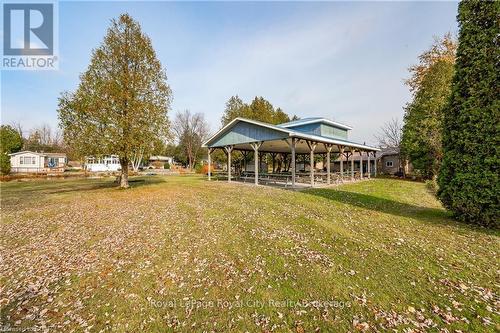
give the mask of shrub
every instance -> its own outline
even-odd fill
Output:
[[[9,174],[11,170],[11,168],[10,159],[8,155],[2,153],[1,155],[0,153],[0,172],[3,174]]]
[[[425,183],[426,187],[432,194],[436,195],[438,191],[438,185],[436,177],[434,177],[434,178],[426,180]]]
[[[170,169],[170,165],[167,161],[165,164],[164,162],[164,169]]]
[[[498,96],[500,79],[497,62],[500,56],[498,41],[500,30],[498,23],[498,14],[500,10],[500,2],[476,1],[460,1],[458,18],[460,29],[455,72],[450,102],[444,113],[443,124],[443,161],[438,180],[439,186],[438,194],[445,207],[452,211],[456,218],[462,221],[494,228],[498,228],[500,215],[499,202],[500,184],[498,178],[500,125],[500,103]]]
[[[20,151],[22,147],[23,143],[22,139],[19,133],[15,129],[8,125],[0,125],[0,152],[5,153],[12,153]]]
[[[207,175],[208,173],[208,164],[204,164],[201,169],[200,173]],[[214,172],[214,166],[212,163],[211,169],[212,175]]]
[[[195,166],[195,172],[198,173],[203,173],[204,166],[201,164],[197,163]]]

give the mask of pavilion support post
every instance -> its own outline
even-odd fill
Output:
[[[314,152],[317,145],[317,143],[307,141],[307,144],[310,150],[310,173],[311,183],[311,187],[314,187]]]
[[[349,163],[350,163],[349,156],[349,152],[345,152],[343,156],[341,156],[341,159],[344,155],[345,157],[345,163],[346,161],[345,172],[346,176],[350,174],[350,170]]]
[[[262,164],[263,153],[259,152],[258,154],[259,158],[259,162],[258,166],[259,164],[259,170],[260,168],[260,167]]]
[[[359,151],[360,157],[360,179],[363,179],[363,151],[361,150]]]
[[[261,163],[261,156],[259,152],[258,151],[259,147],[254,147],[254,153],[256,157],[254,160],[254,181],[255,185],[258,185],[259,171]]]
[[[259,155],[259,151],[258,151],[262,144],[262,142],[257,142],[255,143],[251,143],[251,145],[254,151],[254,165],[255,171],[254,169],[255,177],[255,185],[258,185],[259,163],[260,160]]]
[[[354,148],[351,148],[351,180],[354,181]]]
[[[377,177],[377,163],[376,152],[373,153],[374,157],[374,177]]]
[[[343,183],[344,172],[343,163],[342,155],[343,157],[344,151],[344,147],[339,145],[338,147],[339,151],[340,163],[340,178]]]
[[[331,161],[330,162],[331,157],[331,151],[333,147],[332,145],[328,144],[324,144],[325,150],[326,150],[327,170],[327,184],[330,185],[331,183],[331,165],[330,167]]]
[[[223,148],[226,150],[227,154],[227,158],[228,176],[228,182],[231,182],[231,158],[233,147],[234,146],[227,146]]]
[[[296,178],[296,139],[292,137],[291,159],[291,163],[292,177],[292,187],[295,188]]]
[[[207,173],[209,182],[211,179],[211,153],[213,152],[213,148],[208,148],[208,171]]]
[[[284,140],[289,146],[291,150],[291,161],[290,165],[292,177],[292,188],[295,188],[296,176],[296,149],[297,139],[292,137],[291,142],[286,139]]]
[[[367,161],[368,159],[367,165],[367,169],[368,177],[370,180],[371,176],[371,152],[367,152]]]

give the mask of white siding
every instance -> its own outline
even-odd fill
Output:
[[[25,153],[23,154],[11,156],[11,168],[12,172],[34,172],[38,171],[44,167],[44,157],[33,153]]]
[[[114,171],[118,171],[121,167],[118,156],[113,155],[111,156],[104,156],[103,158],[99,158],[87,157],[85,165],[85,169],[92,172],[101,172]]]
[[[21,173],[37,172],[46,171],[63,171],[66,164],[66,157],[55,156],[54,158],[57,164],[53,168],[48,168],[46,161],[48,162],[47,157],[42,154],[35,153],[27,151],[10,156],[11,166],[11,172],[16,173],[16,172]]]

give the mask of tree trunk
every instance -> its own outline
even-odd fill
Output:
[[[121,168],[120,183],[120,188],[129,188],[128,175],[128,160],[124,159],[120,159]]]
[[[137,172],[140,165],[142,161],[144,153],[144,149],[140,149],[139,152],[135,152],[133,157],[132,160],[132,167],[134,172]]]

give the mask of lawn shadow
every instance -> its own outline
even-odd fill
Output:
[[[487,229],[463,223],[454,219],[450,213],[443,209],[420,206],[379,197],[367,194],[333,189],[310,189],[303,192],[305,193],[322,197],[334,201],[374,211],[401,217],[409,218],[422,221],[426,223],[457,227],[470,231],[476,231],[489,234],[493,234],[493,232]]]

